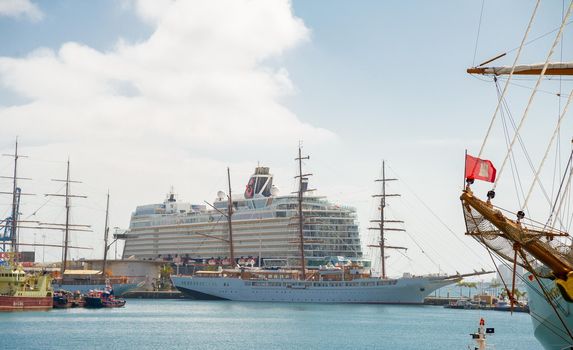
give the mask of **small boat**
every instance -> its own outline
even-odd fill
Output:
[[[72,308],[80,307],[84,307],[85,305],[85,297],[80,291],[76,291],[72,293]]]
[[[54,291],[53,302],[53,308],[70,308],[85,307],[85,300],[83,295],[78,291],[72,293],[72,292],[64,290],[58,290]]]
[[[53,296],[53,308],[71,308],[72,306],[72,293],[69,292],[64,290],[55,290]]]
[[[85,297],[85,308],[102,308],[123,307],[126,302],[124,299],[115,297],[112,290],[108,289],[102,291],[101,290],[91,291]]]

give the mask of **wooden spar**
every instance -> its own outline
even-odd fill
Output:
[[[480,67],[484,65],[492,62],[496,60],[505,56],[506,56],[507,53],[503,53],[501,54],[500,54],[479,64],[477,67]]]
[[[233,207],[231,187],[230,176],[230,170],[227,166],[228,189],[228,209],[227,214],[229,237],[229,248],[231,264],[233,267],[236,265],[235,261],[234,252],[233,233],[232,228],[232,223]]]
[[[539,240],[535,240],[527,239],[527,230],[518,223],[505,217],[500,211],[496,210],[490,205],[473,196],[473,193],[469,190],[464,190],[460,198],[465,206],[469,206],[477,211],[487,220],[503,233],[504,238],[514,243],[519,243],[521,248],[530,254],[551,269],[555,276],[562,279],[566,279],[569,272],[573,271],[573,265],[553,252]]]
[[[64,247],[62,245],[54,244],[40,244],[18,243],[19,246],[25,246],[44,247],[58,247],[60,248]],[[89,250],[93,250],[93,248],[88,247],[72,246],[68,246],[68,248],[79,249]]]
[[[553,76],[562,76],[573,75],[573,62],[567,62],[563,63],[550,63],[545,71],[544,75]],[[509,75],[511,72],[512,66],[486,67],[478,67],[467,68],[467,73],[471,74],[494,75]],[[519,65],[515,67],[513,75],[540,75],[543,69],[544,64],[533,64],[531,65]]]

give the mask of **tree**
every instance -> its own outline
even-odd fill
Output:
[[[463,296],[462,289],[464,287],[468,288],[468,298],[471,298],[471,289],[473,288],[477,289],[477,283],[475,282],[469,282],[461,281],[456,284],[460,287],[460,296]]]

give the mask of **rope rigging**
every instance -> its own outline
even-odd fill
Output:
[[[530,198],[532,192],[535,185],[539,179],[539,175],[543,167],[555,140],[559,133],[561,126],[562,121],[566,114],[569,106],[573,98],[573,89],[569,95],[569,96],[561,114],[559,118],[554,132],[550,140],[538,169],[535,174],[533,181],[530,187],[526,198],[524,204],[526,206]],[[573,7],[573,1],[572,4]]]
[[[498,102],[495,110],[489,125],[485,136],[481,146],[477,157],[480,158],[483,152],[497,115],[502,103],[502,101],[506,94],[518,61],[521,55],[522,50],[525,45],[525,43],[540,4],[541,0],[537,0],[529,22],[527,28],[520,45],[507,80],[503,90],[501,98]]]
[[[513,138],[508,151],[498,172],[498,176],[493,185],[493,191],[495,189],[503,171],[506,163],[521,130],[529,114],[530,109],[533,101],[536,95],[537,90],[544,76],[546,71],[554,52],[556,47],[559,43],[561,37],[566,23],[570,15],[573,8],[573,0],[572,0],[564,17],[563,18],[560,28],[547,55],[542,71],[540,73],[536,83],[534,89],[531,94],[527,105]],[[512,73],[515,68],[515,64],[512,68]],[[508,81],[511,76],[508,78]],[[505,87],[504,90],[505,93]],[[484,142],[485,145],[485,139]]]

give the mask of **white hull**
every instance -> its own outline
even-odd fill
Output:
[[[240,301],[290,302],[335,303],[373,303],[396,304],[422,304],[425,298],[434,291],[444,286],[457,282],[457,279],[445,279],[437,277],[426,277],[406,278],[383,280],[375,278],[359,279],[347,282],[333,281],[297,281],[288,279],[248,280],[232,277],[171,276],[173,285],[186,296],[198,299],[214,299]]]

